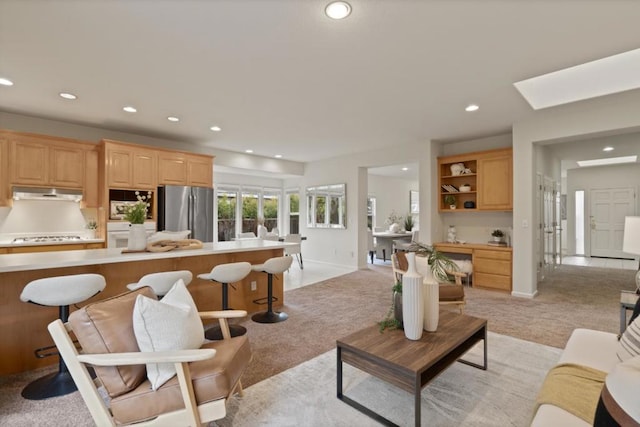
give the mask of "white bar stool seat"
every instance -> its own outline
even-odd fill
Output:
[[[284,321],[289,317],[285,312],[274,312],[272,306],[274,300],[273,295],[273,274],[281,274],[288,270],[292,264],[293,258],[290,256],[283,256],[269,259],[265,263],[251,266],[253,271],[268,273],[268,293],[267,297],[268,311],[257,313],[252,316],[252,320],[259,323],[276,323]],[[262,300],[254,300],[254,303],[258,303]]]
[[[216,266],[208,273],[198,275],[197,277],[204,280],[214,281],[220,283],[222,287],[222,310],[229,310],[228,295],[228,284],[235,283],[241,281],[251,273],[252,267],[250,263],[246,262],[238,262],[234,263],[221,264]],[[210,340],[222,340],[223,338],[219,323],[205,331],[205,337]],[[246,334],[246,328],[240,325],[229,324],[229,329],[232,337],[240,336]]]
[[[82,302],[94,296],[103,290],[106,285],[104,277],[97,274],[78,274],[80,275],[59,276],[40,279],[29,282],[23,290],[20,296],[21,301],[44,306],[59,306],[59,319],[64,323],[68,322],[69,312],[69,305]],[[21,393],[24,398],[31,400],[40,400],[68,394],[78,390],[63,360],[59,358],[58,371],[35,380],[26,386]],[[38,354],[42,351],[56,347],[51,346],[35,350],[36,357],[41,358],[58,353]]]
[[[128,290],[135,290],[141,287],[146,286],[151,287],[158,298],[163,297],[179,279],[182,279],[186,287],[192,281],[193,275],[189,270],[180,270],[178,271],[172,271],[153,273],[145,275],[136,283],[132,283],[127,285]]]

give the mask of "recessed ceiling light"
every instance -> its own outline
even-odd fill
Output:
[[[325,9],[325,14],[329,17],[336,20],[343,19],[347,17],[351,12],[351,7],[349,3],[342,1],[336,1],[328,4]]]
[[[410,169],[408,167],[404,167],[403,166],[402,171],[407,171]]]
[[[135,107],[131,106],[126,106],[122,109],[125,111],[130,113],[134,113],[138,111],[137,110]]]
[[[606,147],[604,147],[602,151],[607,152],[613,151],[614,149],[614,147],[608,146]]]
[[[280,158],[284,157],[280,154],[277,154],[273,156],[276,158]]]
[[[77,96],[73,94],[64,92],[60,92],[62,93],[59,93],[59,96],[65,99],[70,100],[76,100],[77,98]]]
[[[218,132],[222,130],[221,127],[217,126],[211,126],[210,129],[211,131]]]
[[[577,161],[577,164],[581,167],[593,166],[608,165],[626,163],[635,163],[637,160],[637,155],[633,155],[631,156],[627,156],[611,158],[595,159],[593,160]]]
[[[475,104],[469,104],[465,109],[465,111],[470,112],[477,111],[479,108],[479,106]]]
[[[172,122],[178,122],[180,119],[178,117],[170,116],[166,118],[168,119],[166,120],[168,120]]]
[[[8,86],[12,86],[14,84],[11,80],[4,78],[0,78],[0,85]]]
[[[249,149],[245,150],[245,152],[251,154],[249,153],[253,153],[253,150],[252,149]]]

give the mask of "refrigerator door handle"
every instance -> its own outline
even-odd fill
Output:
[[[195,221],[195,210],[197,205],[196,202],[196,196],[195,196],[192,191],[189,196],[188,222],[188,227],[192,232],[193,233]]]

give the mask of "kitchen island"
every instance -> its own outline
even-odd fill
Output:
[[[58,317],[58,308],[38,306],[20,301],[19,297],[25,285],[35,279],[76,274],[94,273],[104,275],[107,285],[103,291],[81,305],[107,298],[127,291],[126,284],[137,282],[143,275],[156,272],[174,270],[190,270],[194,277],[188,288],[199,310],[204,311],[221,309],[221,289],[219,284],[197,278],[198,274],[210,272],[214,265],[243,261],[258,265],[270,258],[283,255],[283,249],[293,244],[255,239],[229,242],[205,243],[201,249],[178,250],[162,252],[122,253],[122,249],[101,249],[0,255],[0,326],[3,351],[0,356],[0,375],[21,372],[56,363],[58,358],[37,359],[32,352],[37,348],[52,345],[46,326]],[[266,310],[266,304],[255,304],[254,300],[267,300],[267,274],[252,272],[242,281],[229,288],[229,306],[235,309],[242,309],[252,312]],[[281,306],[284,300],[283,276],[274,276],[273,286],[274,306]],[[255,290],[251,289],[255,281]]]

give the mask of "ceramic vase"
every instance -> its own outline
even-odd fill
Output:
[[[429,269],[429,273],[425,275],[423,282],[424,290],[423,292],[424,304],[423,329],[429,332],[433,332],[437,330],[439,318],[439,284]]]
[[[411,252],[406,255],[408,264],[408,268],[402,279],[402,302],[403,324],[405,335],[409,340],[419,340],[423,334],[424,301],[422,276],[417,271],[415,265],[415,253]]]
[[[141,251],[146,249],[147,241],[147,237],[145,228],[143,224],[131,224],[130,227],[129,232],[127,249],[133,251]]]
[[[392,233],[398,233],[400,230],[400,225],[396,223],[394,223],[390,225],[389,230]]]

